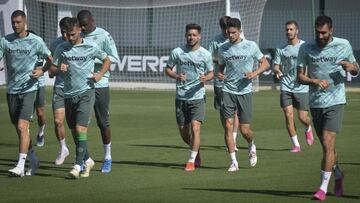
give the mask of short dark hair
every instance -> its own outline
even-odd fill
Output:
[[[72,17],[67,20],[66,21],[67,25],[66,26],[66,31],[70,31],[75,27],[80,27],[78,19],[76,17]]]
[[[224,30],[226,30],[227,26],[227,21],[232,18],[229,16],[222,16],[219,20],[219,24],[221,29]]]
[[[60,20],[59,25],[61,28],[66,28],[68,23],[68,20],[71,18],[69,17],[64,17]]]
[[[88,18],[88,19],[92,19],[92,15],[90,11],[88,10],[82,10],[78,12],[77,17],[79,21],[81,21]]]
[[[16,10],[12,13],[11,18],[11,19],[16,17],[21,16],[26,19],[26,15],[24,11],[20,10]]]
[[[241,23],[239,19],[237,18],[232,18],[227,21],[227,26],[226,26],[227,28],[232,27],[234,27],[238,29],[241,29]]]
[[[186,25],[186,29],[185,29],[187,33],[190,29],[194,29],[198,30],[199,33],[201,33],[201,26],[197,24],[193,23],[189,24]]]
[[[318,16],[315,21],[315,27],[321,27],[325,25],[328,25],[329,28],[332,28],[332,20],[329,16],[323,15],[319,16]]]
[[[285,25],[286,26],[291,24],[295,25],[296,28],[299,28],[298,23],[294,20],[290,20],[286,22]]]

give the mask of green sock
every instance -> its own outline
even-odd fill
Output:
[[[82,165],[84,159],[87,153],[87,133],[85,132],[79,132],[78,135],[78,144],[76,148],[76,161],[75,163],[79,165]]]

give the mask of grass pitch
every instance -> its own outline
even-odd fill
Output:
[[[46,113],[47,117],[45,147],[33,147],[41,161],[41,166],[36,176],[19,178],[9,177],[7,170],[13,167],[18,157],[18,138],[8,116],[5,89],[1,87],[0,94],[0,202],[308,202],[318,188],[320,180],[320,161],[322,154],[318,139],[316,137],[314,145],[310,147],[306,145],[302,126],[296,121],[302,152],[298,154],[290,154],[291,143],[286,131],[282,112],[279,106],[279,91],[262,91],[254,94],[253,105],[253,122],[252,127],[255,134],[259,162],[255,168],[250,168],[248,164],[246,141],[238,136],[238,146],[240,150],[237,154],[240,170],[235,173],[226,172],[230,162],[224,143],[223,133],[218,114],[213,108],[213,92],[207,92],[206,120],[202,128],[202,141],[201,145],[202,167],[193,172],[184,172],[184,165],[188,157],[188,147],[182,142],[176,126],[174,106],[174,92],[130,91],[111,90],[111,118],[113,166],[111,174],[102,174],[100,170],[103,156],[103,151],[99,133],[94,117],[88,134],[90,155],[97,162],[89,178],[82,178],[78,180],[70,180],[66,178],[74,160],[74,144],[67,128],[67,143],[70,150],[70,155],[62,166],[55,166],[54,162],[59,146],[53,131],[51,107],[51,89],[47,89],[47,100]],[[340,198],[333,196],[334,177],[333,176],[329,188],[328,202],[360,202],[360,153],[359,149],[360,139],[359,133],[360,93],[347,93],[348,103],[346,107],[342,131],[337,137],[336,148],[338,152],[340,165],[345,173],[345,196]],[[31,137],[35,140],[37,129],[36,121],[31,126]]]

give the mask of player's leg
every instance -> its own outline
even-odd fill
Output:
[[[254,167],[257,163],[257,159],[256,146],[254,142],[255,135],[251,129],[252,113],[252,93],[247,93],[249,94],[242,95],[238,95],[237,98],[237,108],[239,119],[239,128],[242,135],[247,142],[248,143],[249,161],[250,166]]]
[[[35,107],[37,118],[38,127],[37,142],[37,146],[41,147],[44,146],[44,132],[46,119],[45,118],[45,87],[43,86],[38,89],[37,95],[35,103]]]
[[[81,177],[88,177],[90,174],[90,170],[94,167],[95,163],[91,158],[90,159],[89,152],[87,146],[87,132],[88,126],[90,122],[91,115],[95,100],[95,91],[96,90],[92,89],[82,93],[79,97],[79,102],[77,107],[76,124],[76,129],[78,141],[78,147],[76,151],[77,155],[76,156],[76,163],[78,164],[84,161],[84,170],[80,173]]]
[[[335,142],[337,133],[340,131],[342,122],[344,109],[344,105],[336,105],[328,108],[320,109],[312,109],[311,113],[313,116],[314,126],[319,137],[323,150],[323,158],[321,164],[321,183],[319,191],[314,194],[314,198],[317,199],[324,200],[326,197],[327,189],[332,172],[335,166],[336,169],[335,178],[335,194],[341,196],[343,191],[342,184],[343,178],[343,174],[337,164],[336,165],[337,160],[336,159],[337,155],[335,149]],[[320,124],[317,122],[321,122]]]
[[[104,173],[109,173],[111,170],[112,163],[111,150],[111,133],[109,123],[109,104],[110,98],[109,89],[110,88],[107,87],[103,88],[96,88],[95,91],[95,100],[94,109],[98,127],[99,127],[101,134],[104,152],[104,160],[101,171]]]
[[[298,118],[300,122],[304,125],[305,129],[305,133],[306,141],[308,145],[312,145],[314,140],[313,137],[312,129],[311,125],[311,121],[308,115],[309,105],[309,98],[308,93],[297,93],[293,95],[295,100],[294,105],[298,110]]]
[[[58,153],[58,155],[55,161],[56,166],[57,165],[61,165],[69,154],[69,152],[68,148],[66,144],[65,135],[65,128],[64,124],[65,116],[65,110],[64,93],[63,88],[57,87],[56,86],[53,90],[52,108],[53,110],[54,123],[55,129],[54,127],[55,134],[60,145],[60,149]]]
[[[12,122],[16,129],[17,134],[19,139],[19,159],[17,164],[15,168],[9,170],[11,175],[20,176],[20,177],[24,175],[25,167],[25,162],[29,151],[30,153],[30,168],[35,167],[33,173],[37,169],[38,165],[38,161],[35,154],[30,145],[29,124],[32,116],[36,94],[36,92],[30,92],[22,95],[16,94],[7,94],[7,99],[10,117]]]
[[[200,162],[200,157],[199,153],[200,145],[200,139],[201,125],[204,120],[205,110],[205,103],[203,98],[199,100],[187,101],[187,113],[185,114],[189,115],[185,117],[185,123],[191,122],[191,130],[190,149],[190,153],[185,170],[187,171],[191,171],[195,170],[195,167],[199,167],[201,163]]]
[[[236,152],[238,151],[237,144],[236,145],[237,141],[236,143],[237,134],[239,127],[239,119],[236,111],[234,114],[233,130],[233,136],[234,140],[235,148],[234,148]]]
[[[296,153],[301,151],[300,145],[299,143],[295,125],[294,120],[293,98],[293,93],[284,91],[281,91],[280,98],[280,106],[282,107],[286,123],[286,126],[288,133],[289,136],[293,145],[291,152],[292,152]]]
[[[192,122],[188,119],[186,119],[187,114],[186,109],[186,105],[187,107],[186,101],[178,100],[176,98],[175,103],[176,119],[177,121],[179,132],[182,139],[186,144],[190,146],[190,141],[191,137],[190,130],[190,122]]]
[[[69,174],[70,178],[78,178],[80,177],[81,167],[83,161],[78,162],[78,155],[77,150],[79,146],[78,136],[76,128],[76,113],[77,105],[76,98],[66,98],[64,99],[65,107],[65,115],[68,126],[71,131],[72,135],[75,145],[75,163],[73,167],[70,171]]]
[[[239,170],[238,165],[238,163],[236,157],[235,148],[235,144],[233,135],[234,121],[234,114],[236,111],[236,95],[231,94],[227,92],[223,92],[223,102],[222,111],[221,111],[225,120],[225,127],[224,134],[225,144],[226,144],[231,161],[231,164],[228,170],[230,172],[234,172]]]

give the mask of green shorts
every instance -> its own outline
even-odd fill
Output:
[[[227,92],[223,92],[223,99],[222,114],[225,119],[232,118],[233,118],[236,111],[239,119],[240,124],[244,124],[246,123],[250,124],[252,120],[252,93],[248,93],[243,95],[239,95],[233,94]]]
[[[53,90],[52,107],[54,112],[57,109],[61,108],[65,108],[64,95],[64,89],[59,87],[54,87]]]
[[[110,100],[109,87],[104,87],[106,88],[95,88],[95,100],[94,109],[98,127],[103,130],[109,127],[109,102]]]
[[[339,104],[341,105],[337,105],[331,106],[327,108],[310,108],[311,113],[313,120],[313,124],[317,132],[321,132],[325,130],[337,133],[339,133],[342,125],[343,116],[344,112],[344,104]]]
[[[35,108],[44,107],[45,105],[45,86],[41,86],[43,87],[39,87],[38,91],[37,89],[37,94],[35,102]]]
[[[91,113],[94,104],[95,98],[95,91],[94,89],[90,89],[76,96],[69,98],[65,98],[65,106],[66,120],[70,129],[75,129],[76,125],[85,126],[83,127],[88,127],[89,123],[90,123]]]
[[[223,98],[222,100],[223,94],[222,87],[218,87],[214,86],[214,108],[217,110],[221,110],[222,102],[223,104]]]
[[[180,100],[176,99],[175,101],[176,111],[176,115],[177,123],[179,126],[183,126],[188,124],[192,122],[190,121],[196,120],[201,122],[201,124],[204,120],[205,114],[205,99],[192,100],[186,101],[188,100]]]
[[[309,109],[309,94],[307,93],[296,93],[285,91],[281,91],[280,96],[280,105],[283,109],[284,108],[288,106],[293,105],[294,107],[295,108],[299,110],[308,111]]]
[[[38,91],[32,91],[32,92],[21,94],[7,94],[7,100],[10,118],[12,123],[15,125],[17,124],[19,119],[28,120],[26,121],[31,121],[32,116],[34,111],[34,103],[36,98],[37,92]]]

